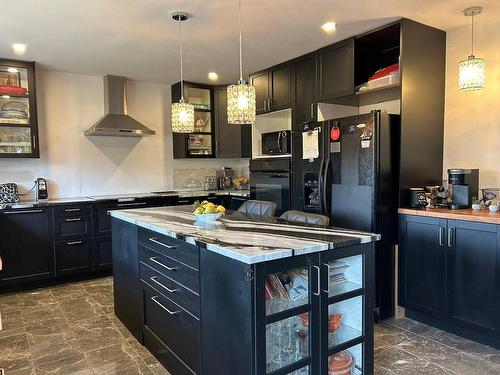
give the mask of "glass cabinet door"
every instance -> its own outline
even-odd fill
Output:
[[[32,122],[34,113],[31,104],[35,98],[30,96],[35,94],[30,91],[30,81],[32,78],[32,66],[25,63],[0,61],[0,157],[5,157],[18,155],[23,156],[29,156],[34,153],[36,136],[34,132],[36,128]]]
[[[302,262],[289,268],[276,268],[267,273],[265,279],[265,334],[266,342],[265,359],[266,375],[275,373],[301,375],[311,374],[312,346],[316,322],[315,316],[317,310],[313,306],[312,301],[314,297],[311,289],[314,282],[311,277],[312,266],[310,259],[303,258]]]

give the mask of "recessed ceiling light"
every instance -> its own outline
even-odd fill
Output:
[[[7,69],[9,73],[17,73],[18,71],[18,69],[13,67],[10,67]]]
[[[326,23],[321,26],[321,27],[324,31],[329,33],[335,31],[336,27],[336,26],[335,22],[326,22]]]
[[[217,73],[213,72],[209,72],[208,74],[208,78],[213,81],[217,80],[218,78],[218,77]]]
[[[15,54],[20,55],[24,54],[27,46],[24,44],[18,43],[14,43],[16,44],[12,44],[12,47]]]
[[[10,97],[9,95],[2,95],[2,98],[7,99],[11,98]]]

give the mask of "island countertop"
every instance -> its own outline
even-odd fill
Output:
[[[371,233],[353,231],[340,228],[326,227],[288,222],[284,219],[253,217],[236,212],[229,211],[215,223],[208,224],[196,221],[196,216],[192,214],[193,208],[191,205],[140,209],[109,211],[111,216],[164,235],[181,240],[245,263],[251,264],[317,252],[376,241],[380,239],[380,235]]]

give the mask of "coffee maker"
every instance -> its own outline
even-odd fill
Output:
[[[472,203],[472,197],[478,197],[479,173],[479,169],[448,169],[448,182],[451,193],[452,201],[450,205],[450,209],[460,209],[469,208]]]

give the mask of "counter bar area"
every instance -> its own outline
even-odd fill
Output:
[[[112,223],[115,313],[133,335],[173,374],[237,374],[246,375],[325,374],[344,366],[357,375],[373,375],[373,286],[374,282],[373,243],[381,239],[379,235],[335,228],[293,223],[281,219],[254,217],[231,211],[214,223],[197,222],[191,206],[175,206],[110,212]]]

